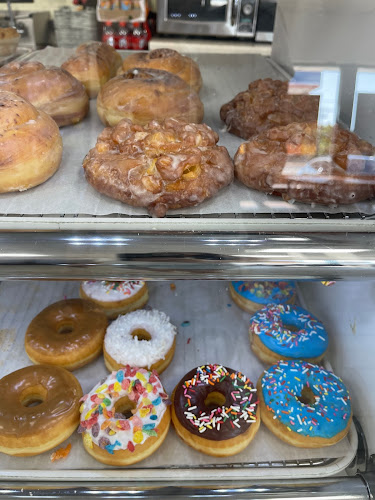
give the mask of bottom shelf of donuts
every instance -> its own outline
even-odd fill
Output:
[[[151,455],[141,462],[125,468],[107,466],[95,460],[84,449],[81,436],[76,432],[68,439],[57,447],[38,456],[26,457],[15,457],[0,453],[0,479],[23,480],[41,480],[46,479],[62,481],[77,480],[83,481],[166,480],[198,480],[317,477],[333,475],[343,471],[355,457],[357,446],[357,435],[353,423],[347,436],[338,443],[328,447],[312,449],[297,448],[282,442],[261,423],[258,433],[248,447],[238,454],[230,457],[215,457],[206,455],[186,445],[177,435],[172,425],[163,444]],[[159,376],[168,396],[183,376],[193,368],[208,363],[217,363],[243,373],[255,384],[265,368],[250,349],[248,327],[250,315],[236,306],[228,294],[228,282],[210,281],[179,281],[175,282],[149,282],[149,307],[165,312],[178,330],[175,353],[171,365]],[[4,376],[18,369],[32,364],[25,352],[24,343],[25,332],[32,319],[45,307],[59,300],[79,297],[79,282],[27,282],[4,282],[0,284],[0,377]],[[101,356],[93,362],[73,372],[81,384],[84,395],[109,374]],[[71,444],[70,453],[63,460],[52,461],[52,453]]]

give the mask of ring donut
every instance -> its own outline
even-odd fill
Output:
[[[252,314],[266,305],[271,304],[294,304],[296,300],[296,287],[295,282],[291,281],[232,281],[229,286],[230,295],[234,302],[242,309]]]

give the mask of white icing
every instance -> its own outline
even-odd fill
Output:
[[[119,317],[108,327],[104,341],[105,350],[118,364],[134,366],[149,367],[161,359],[165,359],[166,355],[171,348],[176,334],[176,327],[170,323],[169,318],[165,313],[154,310],[139,310]],[[139,340],[131,335],[135,329],[142,329],[147,331],[151,335],[151,340]]]
[[[109,281],[83,281],[81,285],[84,292],[90,299],[106,302],[119,301],[130,298],[136,294],[145,285],[145,281],[130,281],[113,282]]]

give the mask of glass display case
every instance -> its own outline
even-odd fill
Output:
[[[107,70],[112,78],[97,90],[82,79],[92,99],[77,93],[81,112],[73,113],[70,104],[54,115],[49,107],[44,108],[63,128],[36,129],[27,135],[21,127],[38,125],[46,114],[28,109],[23,98],[6,95],[2,91],[23,93],[16,82],[51,65],[61,66],[75,50],[50,47],[27,55],[7,72],[0,68],[0,179],[0,377],[31,364],[23,342],[32,320],[50,304],[81,296],[79,280],[96,281],[146,280],[148,287],[148,307],[164,312],[177,329],[173,361],[160,377],[167,394],[171,396],[179,380],[193,368],[212,363],[244,373],[254,384],[271,365],[260,360],[249,339],[249,321],[253,315],[235,303],[231,282],[243,280],[243,290],[251,290],[255,281],[263,291],[265,281],[296,280],[296,303],[321,320],[328,333],[329,346],[324,359],[317,360],[326,374],[331,371],[340,376],[351,394],[352,420],[343,439],[327,447],[294,447],[275,436],[263,422],[252,442],[235,456],[209,456],[186,445],[171,427],[161,447],[143,461],[128,467],[104,465],[88,455],[77,432],[52,451],[71,443],[71,451],[63,460],[51,461],[51,451],[23,458],[0,453],[0,494],[7,498],[32,497],[193,498],[372,498],[375,490],[373,468],[375,395],[373,385],[372,337],[375,263],[374,231],[375,159],[372,32],[373,10],[370,2],[332,1],[278,0],[271,58],[255,54],[193,54],[185,74],[192,88],[177,76],[164,77],[154,61],[174,56],[170,51],[161,51],[151,57],[145,53],[128,69],[110,53],[93,56],[103,65],[118,67]],[[24,172],[7,189],[5,173],[14,174],[20,164],[33,174],[52,150],[56,167],[40,181],[25,187]],[[108,372],[101,357],[74,372],[86,395]],[[166,116],[167,103],[160,88],[143,89],[142,84],[154,79],[175,85],[186,104],[174,100]],[[49,86],[49,100],[58,91],[64,72]],[[10,102],[25,110],[25,121],[11,108]],[[32,63],[30,72],[14,77],[24,64]],[[105,95],[112,84],[130,84],[125,90],[116,86]],[[39,89],[47,76],[34,77]],[[316,401],[300,401],[306,407],[315,405]],[[53,147],[42,149],[49,140],[55,140]],[[187,125],[178,113],[191,117]],[[22,152],[16,167],[10,162]],[[134,56],[122,51],[122,60]],[[114,127],[103,133],[103,124]],[[84,57],[91,62],[91,48]]]

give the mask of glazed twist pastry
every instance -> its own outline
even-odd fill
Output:
[[[189,122],[200,123],[203,118],[203,105],[197,93],[180,78],[168,72],[156,69],[136,68],[114,78],[107,82],[101,89],[98,95],[97,106],[99,117],[105,125],[115,126],[122,118],[128,118],[134,123],[144,125],[153,119],[162,120],[168,118],[175,118]]]
[[[89,42],[81,45],[76,49],[76,53],[61,65],[62,68],[70,73],[84,85],[90,98],[95,98],[101,88],[108,80],[116,75],[118,69],[121,65],[122,59],[119,53],[109,45],[99,42]]]
[[[61,68],[53,67],[45,67],[41,62],[12,62],[0,68],[0,90],[4,90],[16,93],[33,104],[36,108],[45,112],[51,116],[60,127],[77,123],[81,121],[86,115],[88,111],[89,102],[87,94],[83,85],[69,73]]]
[[[225,123],[229,132],[245,139],[249,139],[254,135],[273,127],[287,125],[294,122],[312,122],[317,121],[319,105],[319,96],[301,95],[289,94],[289,83],[285,81],[274,80],[267,78],[254,81],[248,85],[248,90],[241,92],[237,95],[229,102],[223,105],[220,110],[220,117]]]
[[[139,52],[129,55],[123,62],[122,67],[118,70],[118,74],[121,74],[133,68],[147,68],[163,70],[174,74],[178,76],[198,93],[202,85],[202,79],[198,64],[194,60],[189,57],[185,56],[174,50],[165,48],[161,48],[147,52]]]
[[[284,127],[276,127],[256,136],[239,147],[234,160],[236,177],[247,186],[271,194],[281,195],[286,200],[291,199],[307,203],[336,204],[349,204],[375,197],[375,175],[369,170],[366,159],[374,155],[375,149],[372,145],[338,126],[317,129],[316,124],[295,123]]]
[[[59,130],[53,119],[42,111],[39,111],[27,101],[13,93],[0,91],[0,193],[15,191],[23,191],[42,183],[52,176],[59,167],[62,156],[62,141]]]
[[[175,119],[169,119],[162,122],[153,121],[143,127],[132,123],[128,120],[123,120],[115,128],[106,128],[99,137],[95,148],[90,151],[84,160],[83,165],[88,182],[100,192],[133,206],[147,207],[154,216],[161,217],[170,209],[194,206],[211,197],[220,189],[230,183],[233,177],[233,165],[226,148],[216,145],[219,136],[206,125],[187,124]]]

